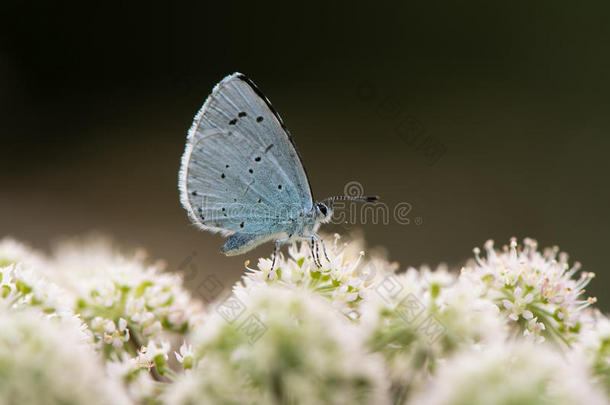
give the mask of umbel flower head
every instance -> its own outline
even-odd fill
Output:
[[[251,404],[274,403],[309,404],[387,404],[385,395],[386,385],[381,359],[367,352],[361,335],[355,325],[330,306],[329,302],[302,289],[286,286],[258,285],[250,288],[236,287],[233,295],[217,305],[217,309],[190,338],[194,348],[197,365],[191,374],[177,381],[167,394],[166,399],[169,404],[238,403]]]
[[[126,393],[135,403],[196,404],[222,403],[241,404],[287,403],[296,404],[385,404],[390,400],[396,404],[593,404],[604,403],[594,384],[610,389],[610,323],[607,317],[587,307],[595,300],[582,298],[591,273],[577,276],[580,267],[567,265],[567,256],[553,249],[538,253],[535,242],[527,239],[522,249],[514,241],[500,253],[488,242],[486,255],[457,275],[441,265],[434,271],[426,267],[395,274],[396,266],[369,254],[364,257],[360,240],[340,244],[338,237],[326,243],[331,261],[319,269],[311,261],[308,243],[291,246],[286,257],[279,256],[275,272],[269,259],[261,259],[234,288],[233,295],[210,306],[207,314],[184,288],[181,277],[161,272],[161,265],[148,262],[142,254],[124,255],[102,240],[64,243],[50,258],[35,253],[15,241],[0,241],[0,405],[16,403],[126,403]],[[571,343],[559,346],[541,342],[545,336]]]
[[[0,303],[8,309],[37,308],[46,313],[67,318],[77,313],[86,324],[86,332],[107,362],[107,370],[110,375],[127,383],[132,397],[142,402],[152,400],[159,390],[151,376],[159,377],[171,373],[169,361],[170,341],[179,346],[185,335],[204,316],[201,304],[192,298],[183,286],[181,276],[163,272],[160,264],[149,264],[142,252],[131,256],[119,253],[108,241],[100,238],[89,238],[81,241],[69,241],[61,244],[50,258],[32,252],[20,244],[8,239],[0,242],[0,259],[9,265],[0,268]]]
[[[580,334],[576,346],[576,352],[584,357],[589,365],[590,371],[594,378],[605,390],[608,395],[610,395],[610,319],[598,311],[591,311],[590,318],[587,323],[589,327],[584,328]]]
[[[29,266],[18,263],[12,263],[0,268],[0,303],[7,309],[29,308],[33,307],[37,308],[43,312],[50,314],[65,315],[70,318],[73,314],[72,306],[67,292],[54,283],[50,282],[41,276]]]
[[[19,263],[29,268],[40,268],[44,265],[44,260],[43,256],[35,252],[33,249],[18,241],[9,237],[6,237],[0,240],[0,267],[4,267],[13,264]]]
[[[460,352],[441,366],[429,385],[415,396],[410,403],[415,404],[438,405],[503,405],[507,404],[534,405],[603,405],[607,403],[600,391],[591,384],[587,371],[582,362],[575,361],[569,362],[547,345],[536,345],[521,338],[510,343],[500,342],[478,351],[476,346]]]
[[[50,260],[47,269],[72,296],[74,309],[90,327],[95,343],[107,361],[107,369],[112,376],[127,383],[131,397],[141,402],[152,401],[161,390],[152,378],[167,380],[166,376],[172,373],[168,359],[172,343],[176,348],[183,341],[184,337],[203,317],[203,309],[199,301],[194,300],[182,284],[181,276],[163,271],[161,263],[149,263],[145,254],[141,251],[131,255],[122,254],[106,240],[101,238],[90,238],[79,241],[68,241],[58,246]]]
[[[323,268],[318,268],[311,258],[310,247],[306,242],[292,244],[288,249],[288,257],[280,255],[275,269],[271,272],[272,260],[265,258],[260,258],[257,268],[247,268],[248,272],[243,278],[244,285],[248,288],[261,284],[276,285],[304,289],[320,295],[329,300],[332,305],[351,319],[357,319],[360,315],[359,307],[362,301],[376,284],[382,280],[385,275],[392,272],[396,269],[396,265],[376,257],[368,258],[364,257],[362,238],[355,238],[349,242],[339,243],[340,236],[336,233],[332,240],[327,239],[326,244],[331,262],[323,261]]]
[[[579,272],[581,265],[577,262],[570,267],[567,254],[559,251],[558,247],[548,248],[541,252],[537,250],[537,241],[527,238],[521,248],[514,237],[510,242],[510,246],[498,251],[494,249],[493,240],[485,243],[486,257],[481,257],[479,248],[474,248],[476,263],[463,269],[463,275],[480,281],[484,288],[483,294],[495,303],[516,328],[526,335],[532,336],[538,341],[543,341],[545,337],[557,339],[568,344],[573,341],[581,326],[580,317],[583,310],[595,302],[596,298],[584,298],[584,290],[595,274],[588,272]]]
[[[401,403],[426,382],[440,364],[456,352],[472,345],[485,345],[505,338],[505,332],[496,307],[486,300],[480,298],[476,292],[476,287],[466,280],[458,280],[455,275],[449,272],[446,266],[442,265],[433,271],[425,266],[420,269],[410,268],[404,273],[388,276],[375,290],[362,305],[361,328],[367,333],[369,348],[384,355],[392,384],[392,393],[396,403]]]
[[[0,310],[0,405],[17,404],[45,405],[82,404],[130,404],[119,383],[106,377],[101,361],[84,337],[78,322],[66,322],[63,318],[52,318],[30,308],[20,310]]]
[[[149,341],[160,341],[175,337],[176,343],[182,340],[181,336],[189,330],[200,318],[203,312],[200,302],[193,300],[182,284],[182,280],[179,275],[162,272],[162,266],[158,264],[148,264],[144,253],[138,252],[130,257],[119,253],[104,239],[93,239],[82,242],[66,242],[58,247],[49,264],[49,269],[62,284],[74,297],[76,310],[89,325],[95,339],[107,356],[121,353],[126,350],[130,355],[136,355],[141,345],[147,345]]]

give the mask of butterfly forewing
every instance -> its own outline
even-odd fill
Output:
[[[185,154],[183,158],[180,179],[181,200],[192,220],[204,228],[229,234],[235,232],[257,234],[269,234],[282,231],[289,221],[312,207],[312,197],[308,180],[299,156],[283,123],[268,101],[249,79],[240,74],[232,74],[218,84],[197,116],[189,133]]]

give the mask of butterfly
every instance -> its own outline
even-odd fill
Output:
[[[331,220],[333,212],[333,202],[338,200],[377,201],[378,196],[337,196],[314,202],[308,177],[294,141],[281,118],[269,101],[252,81],[242,73],[233,73],[218,83],[197,114],[189,131],[179,174],[180,199],[192,222],[205,231],[217,232],[228,238],[220,251],[229,256],[242,254],[266,242],[275,242],[271,269],[275,268],[276,259],[281,245],[297,240],[309,240],[312,258],[317,267],[322,267],[319,252],[319,243],[326,259],[330,263],[323,240],[316,234],[320,225]]]

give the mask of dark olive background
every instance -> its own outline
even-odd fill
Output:
[[[42,2],[6,1],[2,3],[0,33],[0,234],[16,237],[45,249],[57,238],[96,230],[108,234],[124,247],[144,246],[154,258],[167,258],[169,269],[188,268],[199,274],[188,281],[196,291],[206,275],[215,275],[228,286],[242,273],[244,260],[270,254],[270,244],[235,259],[218,254],[222,239],[191,227],[177,197],[177,173],[188,126],[215,83],[234,70],[246,73],[263,89],[290,128],[307,167],[316,197],[341,194],[347,181],[357,181],[392,207],[402,201],[411,204],[410,223],[339,225],[325,227],[324,231],[345,233],[361,228],[370,247],[381,246],[403,266],[444,261],[457,267],[471,255],[471,249],[491,237],[503,245],[512,236],[537,238],[542,246],[557,244],[598,275],[588,292],[599,297],[601,307],[610,308],[610,299],[603,288],[608,284],[610,136],[610,6],[608,2],[451,2],[273,3],[224,1],[215,3]]]

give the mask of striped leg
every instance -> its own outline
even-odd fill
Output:
[[[316,236],[312,234],[311,241],[311,248],[312,258],[316,267],[320,268],[322,267],[317,253],[318,249],[316,241]]]
[[[333,264],[332,263],[327,253],[323,239],[318,237],[319,239],[320,245],[321,243],[323,253],[325,257],[329,264]]]

